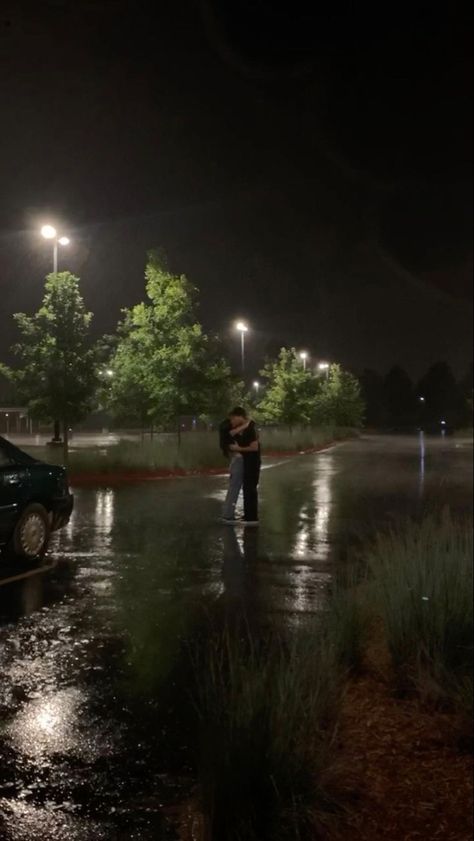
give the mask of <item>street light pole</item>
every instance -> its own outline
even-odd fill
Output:
[[[306,370],[307,364],[308,354],[306,351],[302,351],[299,355],[303,363],[303,368],[305,372]]]
[[[240,331],[241,339],[241,363],[242,373],[246,372],[245,371],[245,335],[248,331],[248,325],[244,322],[240,321],[236,323],[236,328],[239,333]]]
[[[41,235],[46,239],[53,241],[53,273],[58,273],[58,245],[66,246],[70,243],[70,239],[65,236],[58,237],[56,229],[51,225],[44,225],[41,230]]]
[[[45,239],[53,241],[53,272],[55,275],[58,271],[58,245],[67,246],[70,242],[69,238],[65,236],[58,237],[58,233],[55,227],[49,224],[45,224],[41,229],[41,234]],[[53,436],[51,444],[62,444],[61,435],[60,421],[55,418],[53,428]]]

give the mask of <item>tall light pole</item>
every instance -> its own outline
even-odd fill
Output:
[[[304,371],[306,371],[308,356],[309,356],[308,352],[304,351],[299,352],[299,356],[303,363],[303,367]]]
[[[55,275],[58,271],[58,245],[67,246],[70,242],[69,238],[65,236],[58,236],[58,233],[55,227],[49,224],[47,224],[42,226],[41,233],[44,239],[49,240],[53,242],[53,272]],[[57,418],[54,422],[54,427],[52,444],[62,444],[60,426],[60,422]]]
[[[240,333],[241,339],[241,362],[242,372],[246,371],[245,370],[245,336],[249,329],[248,325],[242,321],[238,321],[235,326],[237,331]]]
[[[329,363],[325,362],[319,362],[318,367],[319,371],[324,372],[325,372],[327,380],[328,378],[329,380],[329,373],[330,367]]]
[[[58,268],[58,245],[66,246],[70,243],[70,239],[65,236],[58,237],[57,231],[53,226],[48,224],[43,226],[41,229],[41,234],[45,239],[53,241],[53,272],[57,274]]]

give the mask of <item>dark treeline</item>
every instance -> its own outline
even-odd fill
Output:
[[[443,425],[452,429],[471,425],[473,416],[473,369],[472,364],[463,379],[458,381],[447,362],[440,361],[431,366],[418,382],[414,382],[403,368],[395,366],[384,376],[373,370],[367,368],[359,378],[366,407],[366,425],[370,427],[393,429],[407,429],[415,427],[436,430]]]

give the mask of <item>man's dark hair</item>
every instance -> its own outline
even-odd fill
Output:
[[[237,406],[230,412],[230,417],[234,416],[238,416],[246,418],[247,416],[246,410],[243,407]]]

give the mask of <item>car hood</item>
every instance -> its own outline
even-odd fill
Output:
[[[17,464],[33,467],[46,467],[57,475],[59,475],[66,472],[66,468],[59,465],[53,465],[35,458],[26,453],[6,439],[0,436],[0,444],[5,451],[11,454],[12,457]]]
[[[29,455],[14,445],[9,441],[1,436],[0,437],[0,445],[6,452],[10,453],[13,458],[18,462],[24,464],[33,464],[38,463],[38,460]]]

